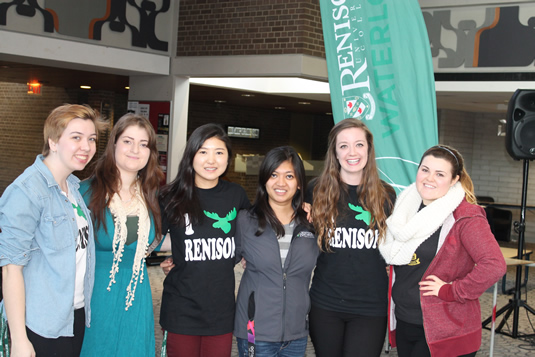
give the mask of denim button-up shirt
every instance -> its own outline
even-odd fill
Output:
[[[74,299],[76,264],[75,258],[78,229],[73,207],[68,198],[63,195],[59,186],[52,174],[43,162],[44,156],[38,155],[33,165],[27,168],[4,192],[0,200],[0,266],[11,264],[24,266],[23,270],[26,298],[26,326],[39,335],[48,338],[56,338],[60,336],[73,336],[74,310]],[[78,191],[80,180],[71,174],[67,179],[71,192],[86,216],[89,227],[89,235],[87,248],[87,264],[84,282],[84,299],[87,327],[90,322],[90,301],[94,283],[95,255],[93,228],[89,211]]]

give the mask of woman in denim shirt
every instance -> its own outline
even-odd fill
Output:
[[[84,169],[96,152],[97,131],[104,126],[99,115],[88,106],[76,105],[63,105],[53,110],[46,120],[44,127],[44,145],[42,155],[38,155],[33,165],[27,168],[5,191],[0,199],[0,266],[2,266],[4,300],[1,312],[7,316],[11,334],[12,356],[79,356],[84,332],[84,321],[89,326],[90,318],[90,304],[94,275],[94,243],[90,214],[78,190],[79,181],[71,172]]]

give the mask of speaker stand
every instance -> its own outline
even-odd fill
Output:
[[[528,305],[526,301],[521,299],[521,294],[522,266],[517,265],[516,270],[516,275],[514,293],[513,298],[509,300],[508,304],[501,308],[496,313],[496,318],[505,313],[505,315],[497,327],[495,331],[511,337],[516,338],[519,336],[518,332],[519,314],[520,308],[524,308],[529,313],[535,315],[535,310]],[[515,222],[515,227],[518,233],[518,250],[517,259],[523,259],[524,255],[524,246],[525,218],[526,212],[529,169],[529,160],[525,159],[523,167],[523,179],[521,205],[521,213],[520,222]],[[513,314],[512,333],[507,333],[501,331],[508,318],[510,317],[511,313]],[[483,321],[483,327],[488,329],[487,325],[492,321],[492,316]],[[524,336],[531,336],[535,334],[528,334]]]

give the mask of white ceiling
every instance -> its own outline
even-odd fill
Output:
[[[436,82],[437,108],[442,109],[448,109],[472,112],[495,113],[506,113],[509,100],[516,89],[535,89],[535,82],[527,81],[521,82],[503,81],[499,82],[481,81],[464,82],[460,81],[452,81],[450,82]],[[313,100],[330,101],[328,83],[298,78],[191,78],[190,82],[197,85],[250,92],[254,92]]]

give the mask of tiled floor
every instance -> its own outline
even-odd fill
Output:
[[[505,357],[513,356],[518,357],[531,357],[535,356],[535,337],[522,337],[515,339],[502,334],[496,334],[494,346],[494,356]],[[162,290],[162,283],[164,276],[159,267],[148,267],[153,296],[153,302],[156,325],[155,329],[157,349],[158,351],[161,344],[162,334],[158,324],[160,309],[160,301]],[[535,315],[528,314],[526,308],[520,308],[518,330],[521,335],[535,333]],[[521,297],[535,309],[535,268],[530,268],[527,288],[523,288]],[[492,311],[492,289],[489,289],[480,299],[483,317],[489,317]],[[483,329],[482,346],[477,356],[489,356],[490,344],[490,331]],[[514,279],[516,275],[516,267],[509,267],[507,277],[507,288],[514,287]],[[501,285],[497,301],[497,310],[508,303],[511,296],[501,294]],[[513,317],[511,314],[502,330],[508,332],[512,331]],[[311,343],[308,344],[306,355],[308,357],[315,356],[314,350]],[[242,271],[238,265],[235,270],[237,283],[240,281]],[[388,353],[384,353],[380,356],[397,357],[397,353],[394,350]],[[232,357],[237,357],[237,352],[234,346]],[[501,322],[501,318],[497,318],[497,323]]]

